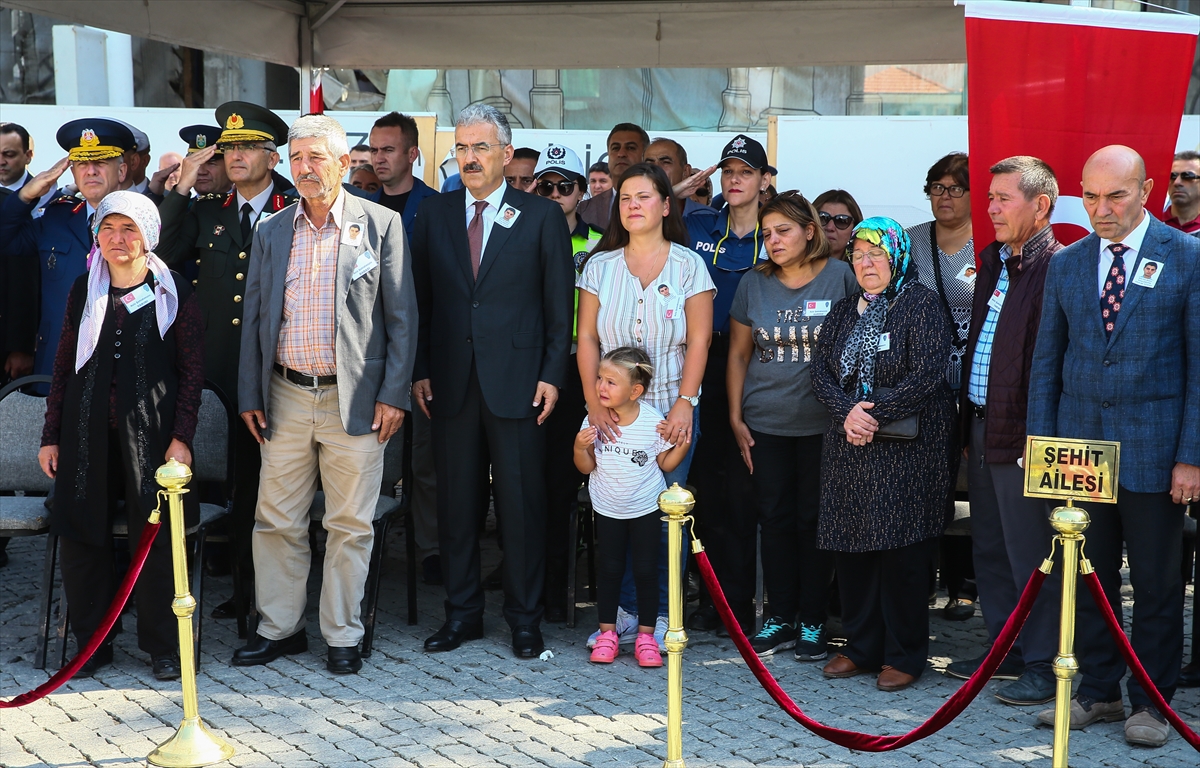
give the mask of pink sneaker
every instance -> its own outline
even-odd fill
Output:
[[[662,658],[654,635],[650,633],[639,633],[636,640],[634,655],[640,667],[655,668],[663,666]]]
[[[613,662],[619,653],[619,639],[616,631],[602,631],[597,638],[594,647],[590,656],[590,662],[595,663],[608,664]]]

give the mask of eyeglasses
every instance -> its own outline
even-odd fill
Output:
[[[846,214],[831,215],[825,212],[819,212],[820,223],[824,226],[832,222],[837,230],[845,230],[849,228],[853,225],[853,220],[851,216]]]
[[[267,147],[261,144],[247,143],[228,143],[219,145],[219,151],[226,153],[245,152],[249,152],[257,150],[266,150],[271,151]]]
[[[455,156],[466,155],[469,151],[477,155],[487,154],[494,149],[500,148],[504,145],[498,144],[492,144],[485,142],[479,142],[470,145],[460,144],[455,144],[453,148]]]
[[[853,251],[850,255],[851,264],[857,265],[867,261],[874,263],[883,263],[888,261],[888,256],[886,252],[878,249],[867,251]]]
[[[958,185],[952,185],[948,187],[940,183],[933,183],[929,185],[927,194],[932,197],[937,197],[947,193],[953,198],[962,198],[969,188]]]
[[[1200,178],[1200,174],[1190,171],[1185,171],[1181,172],[1170,172],[1170,179],[1172,182],[1179,178],[1186,182],[1193,182]]]
[[[577,188],[577,184],[573,181],[564,180],[560,182],[540,181],[535,188],[538,195],[545,197],[550,197],[556,188],[561,196],[570,196]]]

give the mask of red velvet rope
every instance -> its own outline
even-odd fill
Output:
[[[1187,725],[1165,700],[1139,660],[1115,615],[1096,573],[1092,572],[1083,576],[1083,580],[1087,585],[1105,621],[1111,635],[1120,650],[1133,674],[1158,710],[1189,744],[1200,752],[1200,736]]]
[[[728,632],[753,674],[776,703],[794,719],[816,735],[846,748],[869,752],[878,752],[898,749],[934,733],[948,724],[963,711],[982,689],[1010,650],[1028,616],[1047,574],[1037,570],[1033,572],[1018,603],[979,669],[924,723],[906,734],[889,736],[872,735],[826,726],[806,716],[781,687],[754,651],[734,617],[705,552],[695,554],[699,569]]]
[[[143,529],[139,544],[125,577],[109,609],[100,625],[86,644],[70,662],[39,687],[6,701],[0,701],[0,709],[19,707],[36,701],[50,694],[73,677],[80,667],[89,660],[104,641],[120,615],[140,574],[152,544],[162,524],[148,522]]]

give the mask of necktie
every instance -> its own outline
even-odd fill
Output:
[[[1110,244],[1109,249],[1113,255],[1112,264],[1105,282],[1101,298],[1101,312],[1107,337],[1111,337],[1124,296],[1126,275],[1123,254],[1131,249],[1127,246],[1119,243]]]
[[[480,266],[483,241],[483,213],[488,204],[486,200],[474,202],[475,213],[467,229],[467,233],[470,252],[473,277],[477,280]]]
[[[251,239],[253,223],[253,206],[248,202],[241,207],[241,232],[243,244],[248,245]]]

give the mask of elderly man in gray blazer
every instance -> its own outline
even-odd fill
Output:
[[[262,468],[253,540],[257,607],[262,618],[256,637],[233,654],[234,666],[258,665],[308,649],[304,618],[310,562],[308,514],[320,476],[327,500],[323,525],[328,533],[320,605],[320,628],[328,647],[328,670],[342,675],[361,669],[359,643],[363,634],[360,611],[373,541],[372,519],[382,478],[384,446],[402,425],[414,360],[417,323],[416,305],[402,218],[386,208],[346,194],[340,183],[350,163],[346,133],[333,118],[312,115],[299,118],[289,130],[289,157],[300,200],[257,225],[247,280],[239,378],[239,408],[243,421],[261,445]]]

